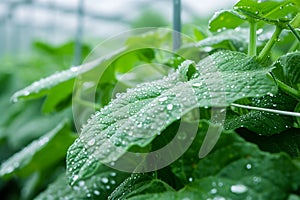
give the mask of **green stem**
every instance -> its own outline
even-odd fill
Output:
[[[283,29],[281,26],[276,26],[276,27],[275,31],[270,39],[260,53],[257,59],[258,62],[262,62],[266,59],[275,43],[278,41],[279,36]]]
[[[300,36],[296,30],[289,24],[286,25],[290,28],[290,29],[294,35],[298,40],[300,43]]]
[[[269,78],[273,79],[274,80],[275,78],[275,81],[278,86],[281,90],[289,95],[290,95],[296,98],[296,99],[300,99],[300,92],[289,86],[283,82],[274,77],[270,74],[267,74]]]
[[[249,21],[250,25],[250,34],[249,41],[248,52],[248,56],[256,56],[256,46],[257,36],[256,32],[257,28],[257,24],[256,21],[252,20],[253,21]]]

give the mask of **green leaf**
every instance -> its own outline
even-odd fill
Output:
[[[197,159],[198,154],[197,149],[203,140],[203,134],[208,130],[208,123],[200,123],[199,132],[193,143],[189,149],[181,158],[171,165],[175,174],[186,186],[181,190],[171,195],[180,195],[184,191],[194,191],[194,194],[185,194],[199,196],[203,199],[221,197],[235,199],[247,199],[246,197],[254,199],[286,199],[289,193],[297,191],[300,185],[299,182],[300,179],[299,168],[287,155],[282,153],[278,154],[272,154],[260,151],[256,145],[245,141],[235,133],[231,131],[226,131],[222,133],[218,142],[209,155],[202,159]],[[198,190],[191,188],[194,184],[203,184],[203,186],[197,186]],[[209,178],[212,183],[208,184],[206,182]],[[209,188],[205,187],[206,184]]]
[[[202,40],[196,43],[196,47],[205,48],[217,49],[219,48],[223,49],[227,49],[235,51],[245,52],[247,50],[248,42],[248,31],[243,29],[238,30],[231,30],[223,31],[215,35]]]
[[[141,194],[147,194],[151,193],[151,194],[169,191],[174,191],[174,189],[166,183],[158,179],[156,179],[152,177],[147,174],[133,174],[128,178],[121,184],[112,192],[108,199],[112,200],[115,199],[127,199],[131,197],[131,196],[135,196]]]
[[[125,93],[120,94],[108,105],[93,115],[82,129],[81,137],[69,149],[68,154],[67,165],[71,169],[70,182],[74,183],[79,180],[90,176],[96,171],[99,161],[108,164],[113,163],[128,151],[133,146],[145,147],[162,132],[165,128],[185,114],[195,108],[202,107],[225,107],[237,100],[246,97],[262,96],[269,92],[276,91],[275,85],[266,76],[268,70],[261,67],[254,60],[241,53],[228,51],[220,51],[202,60],[197,66],[197,71],[190,80],[187,75],[179,72],[187,73],[192,61],[186,61],[181,65],[177,71],[170,74],[162,80],[141,84]]]
[[[276,23],[280,19],[286,20],[290,20],[296,15],[298,11],[297,9],[291,0],[270,0],[266,1],[254,0],[240,0],[234,7],[234,9],[247,16],[251,18],[262,20],[268,23]]]
[[[261,111],[252,110],[249,113],[238,116],[233,116],[227,115],[227,119],[225,122],[225,128],[229,130],[230,129],[236,129],[242,127],[244,127],[258,134],[266,135],[270,135],[277,134],[293,126],[293,118],[289,116],[284,116],[272,113]],[[298,101],[288,95],[287,95],[280,91],[275,95],[268,95],[261,98],[256,98],[252,99],[252,106],[258,107],[275,109],[276,110],[293,111]]]
[[[61,174],[57,180],[51,184],[50,184],[48,188],[37,197],[34,199],[106,199],[118,185],[124,181],[128,174],[111,169],[105,166],[101,166],[101,171],[100,171],[88,180],[82,180],[77,183],[71,187],[68,185],[67,180],[65,174]]]
[[[300,93],[300,53],[298,52],[293,52],[295,53],[291,53],[284,55],[277,60],[274,64],[276,68],[272,70],[276,78],[277,78],[291,87],[299,91]]]
[[[71,132],[68,123],[65,121],[60,124],[54,129],[37,140],[34,141],[22,150],[11,157],[1,165],[0,170],[0,176],[5,178],[9,178],[14,174],[19,176],[24,177],[28,176],[34,172],[38,171],[51,166],[61,160],[66,155],[66,151],[70,144],[75,141],[75,136]]]
[[[141,35],[132,37],[127,40],[125,46],[114,52],[105,55],[92,61],[79,66],[72,67],[67,70],[59,72],[35,82],[29,86],[15,93],[11,98],[14,103],[21,99],[32,99],[47,96],[43,109],[46,114],[53,111],[58,111],[70,105],[74,85],[76,77],[80,76],[82,79],[90,80],[89,85],[94,83],[95,87],[100,84],[116,84],[116,77],[117,73],[124,73],[130,70],[138,64],[150,62],[154,57],[154,52],[152,48],[160,47],[163,44],[167,44],[171,38],[170,35],[170,31],[166,31],[158,30]],[[107,97],[101,96],[99,102],[101,102],[103,106],[107,104]],[[102,91],[100,88],[99,92],[109,94],[108,90]],[[50,52],[54,51],[52,48]]]
[[[275,135],[269,136],[259,135],[255,133],[245,129],[240,129],[236,131],[244,138],[248,141],[257,144],[261,150],[266,151],[273,153],[285,152],[289,154],[291,157],[295,158],[299,158],[300,156],[300,140],[299,129],[293,128],[291,128],[287,130]]]
[[[216,12],[209,22],[209,30],[212,31],[219,31],[225,28],[226,29],[233,29],[243,24],[244,23],[246,18],[238,13],[234,11],[230,10],[221,10],[223,11]]]

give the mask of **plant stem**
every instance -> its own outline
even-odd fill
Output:
[[[290,28],[290,29],[294,35],[298,40],[300,43],[300,36],[296,30],[289,24],[286,25]]]
[[[279,88],[283,91],[289,95],[290,95],[296,98],[296,99],[300,99],[300,92],[289,86],[284,83],[271,75],[272,74],[267,74],[269,78],[273,79],[274,80],[275,78],[275,81]]]
[[[278,40],[279,36],[282,31],[283,30],[281,26],[276,26],[276,27],[275,31],[270,39],[260,53],[257,59],[258,62],[263,62],[267,57],[273,46]]]
[[[249,21],[250,25],[250,34],[249,41],[248,52],[248,56],[256,56],[256,46],[257,36],[256,32],[257,28],[257,24],[256,21],[252,20],[253,21]]]

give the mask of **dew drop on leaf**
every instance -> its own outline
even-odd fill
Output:
[[[167,97],[162,97],[158,99],[160,102],[163,102],[167,100],[169,98]]]
[[[96,190],[94,192],[95,195],[99,196],[100,195],[100,191]]]
[[[107,177],[103,177],[101,180],[102,182],[106,184],[106,183],[110,182],[109,181]]]
[[[217,192],[217,190],[218,189],[214,188],[210,190],[211,195],[212,194],[216,194]]]
[[[230,189],[231,191],[232,192],[238,194],[239,194],[243,193],[247,191],[247,187],[245,185],[241,184],[236,184],[238,185],[232,185]]]
[[[173,109],[173,105],[172,104],[168,104],[167,106],[167,110],[172,110]]]
[[[249,163],[246,165],[246,169],[250,170],[252,167],[253,166]]]
[[[93,146],[95,143],[95,139],[94,138],[90,140],[89,139],[88,144],[89,146]]]

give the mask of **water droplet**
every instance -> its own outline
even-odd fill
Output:
[[[247,191],[247,187],[245,185],[241,184],[236,184],[238,185],[232,185],[230,189],[231,191],[231,192],[239,194],[243,193]]]
[[[79,183],[78,183],[80,187],[82,187],[86,184],[85,183],[84,181],[79,181]]]
[[[94,138],[90,140],[89,139],[88,144],[89,146],[93,146],[95,143],[95,139]]]
[[[261,182],[261,178],[259,177],[254,176],[253,178],[253,182],[257,184]]]
[[[187,179],[189,180],[187,181],[192,182],[193,180],[193,178],[191,177]]]
[[[167,100],[169,98],[167,97],[162,97],[158,99],[160,102],[163,102]]]
[[[212,199],[214,200],[227,200],[225,198],[220,196],[217,196]]]
[[[115,177],[116,176],[116,172],[112,172],[111,171],[110,176]]]
[[[106,177],[104,177],[100,180],[105,184],[109,182],[109,179]]]
[[[95,195],[99,196],[100,195],[100,191],[96,190],[94,192]]]
[[[250,170],[252,167],[252,165],[250,163],[246,165],[246,169]]]
[[[218,189],[214,188],[210,190],[211,195],[212,194],[216,194],[217,192],[217,190]]]
[[[167,106],[167,110],[172,110],[173,109],[173,105],[172,104],[168,104]]]
[[[79,177],[80,176],[76,175],[73,177],[73,182],[75,182]]]
[[[192,86],[197,87],[203,86],[202,85],[202,83],[193,83]]]

